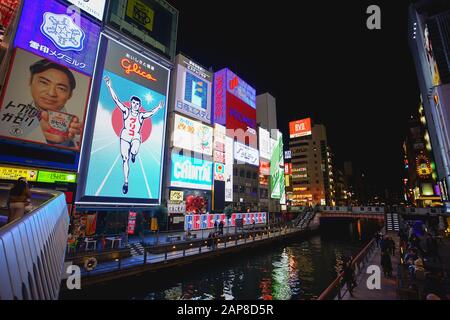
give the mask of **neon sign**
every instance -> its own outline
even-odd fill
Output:
[[[137,74],[147,80],[156,82],[158,80],[150,74],[141,69],[141,67],[136,63],[132,63],[129,59],[125,58],[124,57],[121,61],[121,66],[124,70],[125,74],[129,75],[131,73]]]

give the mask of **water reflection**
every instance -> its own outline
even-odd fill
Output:
[[[294,241],[283,244],[273,245],[270,249],[262,248],[252,251],[246,251],[239,255],[228,256],[211,261],[206,259],[203,264],[197,264],[170,271],[162,271],[151,275],[112,282],[105,285],[82,291],[83,297],[78,295],[73,298],[96,299],[110,299],[197,300],[224,299],[222,300],[243,299],[285,300],[294,299],[310,299],[318,296],[331,282],[341,270],[342,261],[346,258],[356,254],[362,246],[364,242],[371,238],[378,225],[373,221],[357,220],[351,221],[328,221],[321,226],[321,234],[305,240]]]

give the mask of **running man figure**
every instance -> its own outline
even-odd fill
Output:
[[[122,190],[123,194],[128,194],[129,160],[131,154],[131,161],[134,163],[141,144],[141,136],[140,132],[144,120],[151,117],[163,107],[163,101],[160,102],[159,105],[150,111],[146,112],[139,112],[142,105],[141,99],[135,95],[130,98],[131,107],[128,108],[120,101],[112,87],[111,80],[108,76],[104,78],[112,98],[117,106],[122,111],[124,126],[121,132],[120,139],[120,149],[123,162],[124,183]]]

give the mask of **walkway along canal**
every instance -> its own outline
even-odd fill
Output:
[[[158,269],[155,262],[153,269],[139,270],[141,273],[121,270],[122,276],[126,273],[127,277],[114,280],[110,276],[83,276],[82,289],[72,291],[62,290],[61,299],[214,299],[308,299],[315,298],[337,277],[343,257],[355,256],[380,226],[375,220],[324,219],[316,233],[302,234],[291,234],[291,237],[276,241],[258,240],[252,245],[247,243],[244,250],[237,250],[236,246],[227,247],[228,252],[207,252],[203,258],[186,260],[187,257],[181,257],[177,263],[163,262],[167,267]],[[95,283],[94,287],[83,283]],[[257,241],[264,245],[256,245]]]

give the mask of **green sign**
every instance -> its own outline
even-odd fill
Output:
[[[284,169],[282,166],[283,158],[282,160],[283,152],[283,147],[282,136],[283,135],[279,134],[278,139],[273,149],[270,165],[270,176],[271,194],[271,198],[276,199],[281,199],[284,192]]]
[[[47,171],[39,171],[38,174],[37,182],[52,183],[60,182],[65,183],[76,183],[77,177],[77,175],[72,173],[55,172]]]

